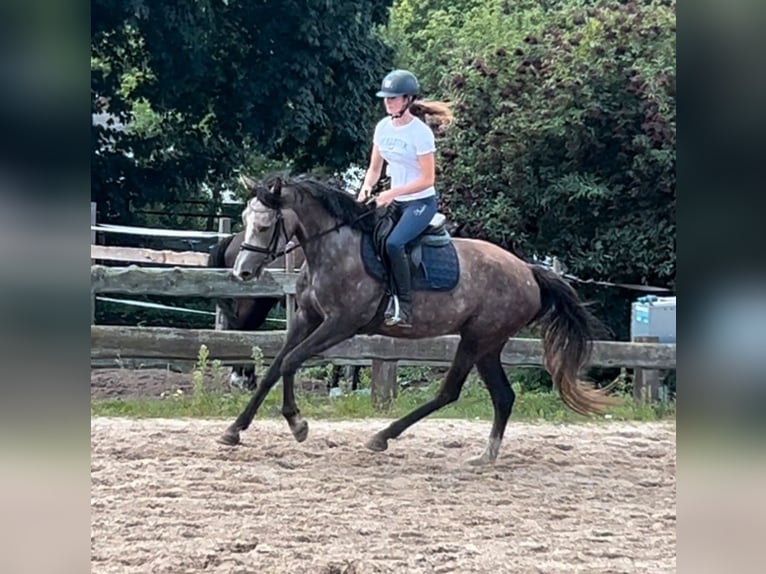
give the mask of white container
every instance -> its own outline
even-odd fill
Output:
[[[632,304],[631,315],[631,339],[635,340],[636,337],[657,337],[660,343],[676,343],[676,297],[660,297],[649,295],[640,298]]]

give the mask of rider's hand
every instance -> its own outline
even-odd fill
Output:
[[[363,186],[357,197],[357,201],[361,203],[365,203],[371,197],[372,191],[371,187]]]
[[[377,196],[376,203],[378,207],[383,207],[388,205],[394,200],[396,196],[391,193],[391,190],[387,190],[389,191],[384,192]]]

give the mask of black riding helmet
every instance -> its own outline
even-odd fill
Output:
[[[376,95],[383,98],[388,98],[402,96],[408,96],[400,111],[391,115],[392,118],[400,118],[410,106],[417,96],[419,91],[419,83],[415,75],[406,70],[394,70],[385,76],[381,84],[381,88]]]
[[[381,89],[375,94],[379,97],[395,97],[405,95],[416,97],[419,91],[419,83],[414,74],[406,70],[394,70],[385,76],[381,84]]]

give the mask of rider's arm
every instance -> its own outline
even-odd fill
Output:
[[[417,157],[420,168],[420,177],[413,181],[404,185],[392,189],[387,192],[393,197],[397,197],[422,191],[434,185],[435,181],[435,156],[434,151],[420,155]]]
[[[369,197],[373,187],[380,178],[383,163],[383,159],[377,144],[373,144],[370,161],[358,199],[360,201],[366,201]]]

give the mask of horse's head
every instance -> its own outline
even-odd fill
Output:
[[[286,207],[286,198],[282,195],[282,181],[277,178],[271,188],[264,186],[245,176],[240,176],[242,183],[249,191],[251,196],[242,214],[242,219],[245,226],[245,237],[233,266],[233,274],[236,279],[247,280],[258,277],[265,266],[282,254],[289,240],[295,233],[297,226],[297,219],[293,211]]]

